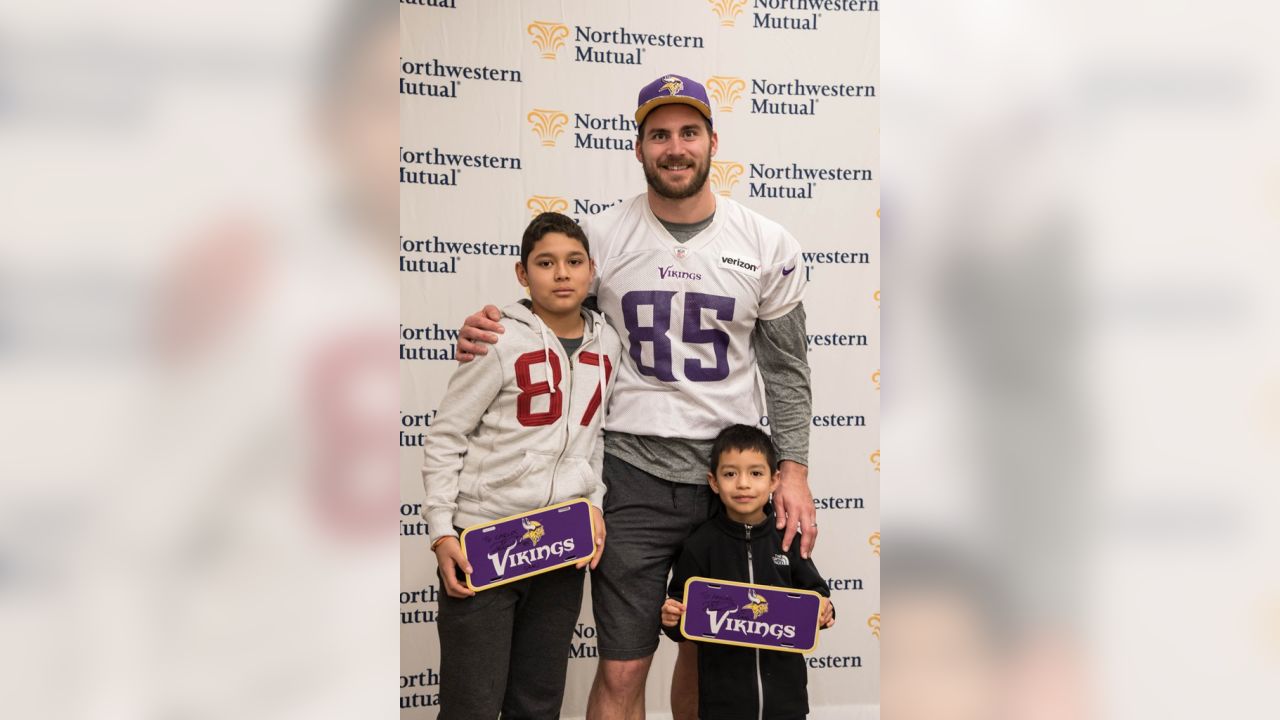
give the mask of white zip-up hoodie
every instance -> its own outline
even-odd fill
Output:
[[[431,541],[458,534],[455,530],[579,497],[587,497],[597,507],[601,507],[605,488],[601,479],[604,418],[621,358],[621,340],[600,313],[582,309],[585,320],[583,341],[570,359],[557,337],[521,302],[502,308],[505,332],[486,354],[457,367],[425,438],[423,477],[427,497],[423,511]]]

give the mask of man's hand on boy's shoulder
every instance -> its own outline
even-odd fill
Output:
[[[434,549],[446,594],[455,598],[464,598],[474,596],[475,592],[458,579],[458,569],[467,574],[472,573],[472,567],[467,561],[457,538],[450,536],[442,539]]]
[[[789,551],[793,541],[798,533],[800,537],[801,558],[808,559],[817,539],[818,531],[815,505],[808,481],[808,467],[794,461],[784,460],[779,465],[779,486],[773,496],[778,530],[783,532],[783,552]]]
[[[459,332],[457,344],[457,360],[462,363],[469,362],[479,356],[487,354],[488,350],[487,345],[494,344],[498,341],[498,334],[506,332],[500,322],[501,312],[499,308],[493,305],[486,305],[483,309],[467,317]]]
[[[819,626],[824,629],[834,626],[835,620],[834,607],[829,598],[823,596],[820,612],[820,619]]]

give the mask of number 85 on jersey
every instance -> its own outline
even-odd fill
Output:
[[[630,291],[621,297],[621,307],[630,355],[640,374],[653,377],[665,382],[676,382],[674,363],[681,362],[680,368],[684,377],[692,382],[713,382],[723,380],[730,375],[729,356],[730,334],[722,329],[703,326],[704,317],[710,317],[727,324],[733,321],[736,300],[732,297],[694,292],[683,292],[683,314],[679,339],[683,347],[709,345],[712,358],[709,362],[704,357],[688,357],[678,360],[674,357],[673,342],[670,334],[677,292],[661,290]],[[646,359],[645,349],[650,350]]]

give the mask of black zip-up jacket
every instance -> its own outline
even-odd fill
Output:
[[[794,540],[789,552],[782,552],[782,533],[775,528],[775,518],[771,506],[766,506],[766,519],[758,525],[747,525],[731,521],[722,510],[696,530],[685,542],[674,568],[667,595],[682,601],[685,582],[693,576],[815,591],[829,598],[828,585],[812,562],[801,557],[799,537]],[[743,720],[749,718],[803,718],[808,712],[805,657],[798,653],[764,650],[713,643],[700,643],[698,649],[699,695],[699,717],[703,720]],[[672,640],[683,641],[678,627],[662,629]],[[760,705],[761,694],[763,698],[763,714]]]

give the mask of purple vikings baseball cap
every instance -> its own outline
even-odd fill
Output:
[[[706,90],[700,83],[686,77],[674,74],[666,74],[641,88],[638,98],[638,106],[634,116],[637,124],[642,124],[649,113],[658,107],[669,104],[684,104],[694,107],[710,122],[712,121],[711,109]]]

